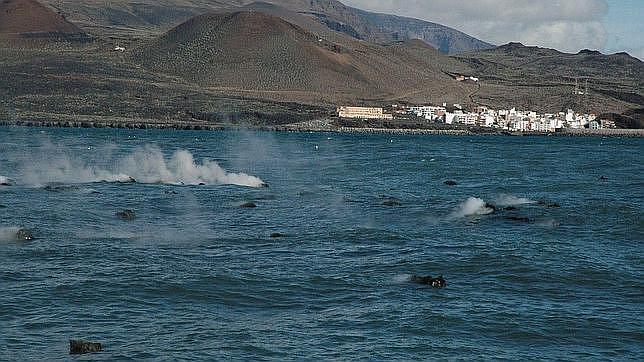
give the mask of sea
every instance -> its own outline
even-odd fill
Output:
[[[0,238],[0,360],[20,361],[93,360],[246,360],[340,360],[644,360],[644,141],[640,138],[374,135],[321,133],[276,133],[247,130],[197,131],[0,127]],[[102,343],[103,352],[77,357],[68,355],[71,338]],[[444,289],[412,282],[413,275],[445,278]],[[28,229],[35,239],[21,239],[19,229]],[[135,218],[120,218],[129,209]]]

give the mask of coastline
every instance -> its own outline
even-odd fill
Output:
[[[158,129],[211,131],[237,129],[243,128],[263,131],[297,133],[329,133],[362,134],[415,135],[479,136],[507,136],[584,137],[631,137],[635,138],[644,137],[644,129],[565,129],[559,132],[527,132],[477,128],[473,129],[442,129],[350,127],[333,125],[330,120],[321,120],[309,121],[291,124],[250,127],[246,127],[195,120],[188,121],[148,119],[92,116],[81,120],[76,117],[70,117],[63,119],[57,114],[59,120],[46,120],[35,118],[24,120],[0,120],[0,126],[46,127],[61,128],[104,128],[127,129]]]

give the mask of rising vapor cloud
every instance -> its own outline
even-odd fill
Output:
[[[343,0],[345,4],[363,9],[419,18],[456,28],[478,38],[498,45],[513,41],[519,41],[527,45],[535,45],[552,48],[568,52],[575,52],[585,48],[603,50],[607,39],[607,33],[602,21],[609,9],[605,0]]]

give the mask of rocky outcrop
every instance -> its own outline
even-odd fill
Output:
[[[78,354],[82,354],[93,353],[102,351],[102,344],[100,343],[90,342],[82,340],[70,340],[70,347],[69,351],[70,355]]]
[[[430,286],[434,288],[443,288],[446,286],[446,282],[442,275],[436,278],[434,278],[430,276],[423,276],[413,275],[410,279],[410,281],[416,283],[425,285]]]
[[[120,211],[116,213],[116,216],[120,219],[124,221],[132,221],[136,219],[136,215],[134,211],[133,210],[125,209],[127,210]]]
[[[17,231],[15,236],[17,240],[23,241],[27,241],[34,240],[35,238],[33,234],[30,230],[25,228],[22,228]]]

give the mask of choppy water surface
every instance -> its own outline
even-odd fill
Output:
[[[147,359],[340,359],[411,360],[435,358],[472,358],[643,359],[644,325],[643,238],[644,142],[640,139],[369,136],[360,135],[40,129],[0,127],[0,175],[13,186],[0,186],[0,359],[67,359],[69,338],[83,338],[104,343],[105,351],[90,357],[98,360]],[[442,290],[409,283],[410,274],[445,275],[448,285]],[[13,236],[18,227],[29,227],[38,239],[18,242]],[[115,212],[132,208],[138,217],[131,222],[118,219]],[[485,202],[512,209],[491,213]],[[401,206],[383,206],[388,197],[399,199]],[[444,186],[445,179],[459,182],[457,186]],[[250,200],[257,208],[239,207]],[[284,233],[286,237],[270,238],[271,233]]]

